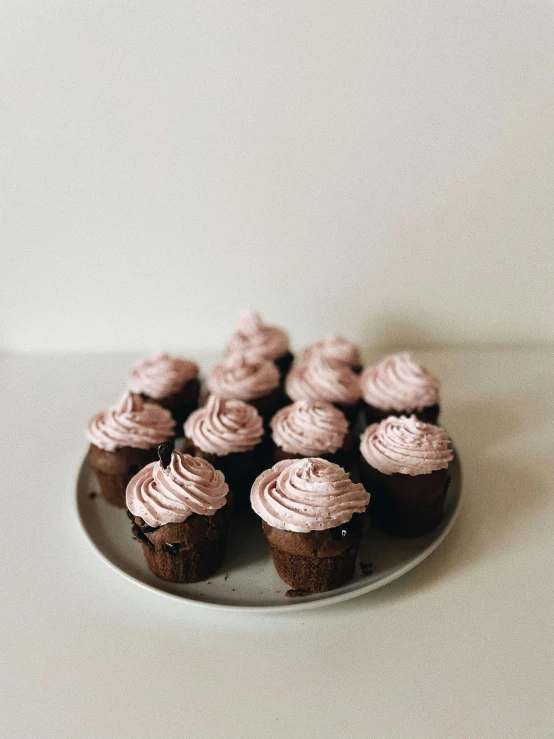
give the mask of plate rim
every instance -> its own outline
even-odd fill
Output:
[[[459,479],[459,492],[456,504],[446,525],[436,537],[424,549],[403,565],[389,574],[346,592],[338,593],[331,591],[324,597],[311,601],[296,599],[289,603],[266,605],[248,605],[217,603],[192,598],[167,591],[150,584],[132,575],[112,562],[97,546],[88,530],[81,513],[79,490],[88,465],[88,452],[82,460],[77,475],[73,497],[76,516],[78,520],[80,529],[89,546],[100,559],[111,569],[127,580],[150,592],[187,604],[213,610],[241,613],[286,613],[333,605],[365,594],[384,586],[408,573],[431,555],[440,545],[452,530],[462,508],[462,474],[459,456],[455,451],[454,463],[456,466]]]

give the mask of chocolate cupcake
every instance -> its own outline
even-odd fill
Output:
[[[244,355],[249,361],[270,360],[276,364],[283,378],[289,370],[294,358],[289,348],[289,339],[286,333],[279,327],[264,325],[258,313],[251,311],[244,311],[238,316],[235,326],[235,331],[225,349],[225,354],[229,356],[235,354]]]
[[[322,400],[332,403],[342,411],[350,423],[354,423],[358,415],[361,392],[360,387],[360,379],[348,366],[336,360],[326,359],[320,355],[316,355],[306,363],[293,368],[289,373],[285,381],[285,393],[292,401],[303,400]]]
[[[280,375],[276,365],[272,361],[264,359],[249,359],[243,355],[235,354],[229,356],[221,363],[215,366],[207,381],[208,388],[211,393],[226,400],[241,400],[249,403],[257,409],[266,423],[282,405],[282,395],[280,387]]]
[[[217,469],[222,471],[233,495],[233,506],[235,511],[240,512],[250,508],[250,489],[256,477],[267,467],[265,449],[263,442],[264,429],[262,418],[254,407],[240,400],[226,400],[211,394],[206,405],[192,413],[185,425],[185,450],[208,461]]]
[[[130,479],[143,467],[157,458],[157,446],[173,437],[175,432],[175,424],[169,411],[154,403],[146,403],[141,396],[133,393],[126,393],[115,407],[94,416],[89,423],[88,436],[91,443],[89,450],[89,463],[100,485],[102,494],[108,502],[120,507],[125,507],[125,490]]]
[[[348,429],[348,423],[343,413],[329,402],[300,400],[279,410],[271,421],[272,437],[274,444],[274,463],[287,459],[299,459],[309,457],[320,457],[349,469],[351,463],[353,442]]]
[[[409,415],[414,414],[421,420],[428,423],[436,423],[439,415],[439,381],[426,370],[415,362],[409,353],[405,352],[388,356],[378,364],[364,369],[360,378],[362,395],[367,423],[378,422],[392,415]]]
[[[362,368],[360,352],[357,346],[353,343],[336,334],[334,334],[324,340],[313,343],[304,350],[301,355],[301,363],[304,364],[308,362],[315,356],[321,356],[325,359],[335,360],[344,364],[358,374],[360,373]]]
[[[197,364],[185,359],[173,357],[165,353],[156,353],[136,363],[132,369],[128,384],[131,391],[142,395],[145,400],[152,400],[171,412],[179,429],[190,413],[198,407],[200,385],[198,377],[199,369]]]
[[[133,533],[140,543],[150,570],[162,579],[178,583],[193,583],[207,578],[221,566],[225,554],[228,524],[228,511],[227,504],[228,486],[221,471],[217,470],[206,460],[173,450],[171,444],[163,444],[159,450],[160,461],[148,465],[132,478],[127,488],[126,499]]]
[[[387,532],[402,536],[419,536],[430,532],[440,523],[449,480],[448,466],[453,457],[446,432],[440,427],[422,422],[414,416],[392,417],[367,427],[360,439],[361,465],[361,478],[371,495],[369,510],[373,525]]]
[[[275,567],[280,577],[293,588],[306,593],[320,592],[343,586],[352,575],[363,531],[364,512],[370,497],[361,484],[355,484],[341,467],[319,457],[297,460],[285,460],[276,464],[257,478],[251,492],[252,509],[261,517],[263,530],[271,550]]]

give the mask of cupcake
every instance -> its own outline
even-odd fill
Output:
[[[173,444],[167,443],[159,447],[159,461],[149,464],[133,477],[127,486],[126,499],[128,514],[133,522],[132,529],[134,535],[141,545],[149,568],[154,574],[162,579],[178,583],[193,583],[209,577],[221,566],[225,554],[228,524],[228,510],[227,505],[228,487],[223,474],[202,458],[197,458],[173,449]]]
[[[169,411],[156,404],[145,402],[140,395],[127,392],[116,406],[93,417],[88,425],[88,437],[91,444],[89,450],[89,463],[99,483],[103,496],[108,502],[120,507],[125,507],[125,490],[130,479],[143,467],[157,458],[157,447],[175,435],[175,424]]]
[[[200,385],[198,377],[199,369],[196,363],[185,359],[173,357],[165,353],[156,353],[136,363],[132,369],[129,380],[128,386],[131,391],[141,395],[146,400],[152,400],[171,412],[179,428],[191,412],[198,407]]]
[[[352,439],[348,431],[348,422],[342,412],[326,401],[299,400],[279,410],[271,421],[272,437],[274,444],[274,463],[287,459],[299,459],[309,457],[321,457],[345,467],[351,462]]]
[[[264,325],[258,313],[251,311],[244,311],[238,316],[235,326],[235,331],[225,349],[225,355],[241,354],[251,361],[258,361],[264,359],[274,362],[283,376],[288,372],[293,361],[293,356],[289,349],[289,340],[287,334],[279,327]]]
[[[252,487],[251,506],[262,520],[263,531],[270,546],[275,567],[280,577],[294,589],[307,593],[326,591],[344,585],[352,575],[363,531],[364,513],[370,497],[361,484],[352,482],[348,474],[339,466],[321,458],[309,458],[298,460],[286,460],[279,462],[259,476]]]
[[[353,343],[335,334],[324,340],[316,342],[307,347],[302,353],[301,358],[301,363],[306,363],[316,356],[321,356],[326,359],[335,360],[344,364],[351,368],[354,372],[359,373],[362,369],[360,353],[358,347]]]
[[[366,414],[367,423],[376,422],[393,415],[408,415],[415,414],[420,420],[430,423],[436,423],[439,415],[439,381],[426,370],[415,362],[409,353],[405,352],[388,356],[377,365],[364,369],[361,376],[361,388]]]
[[[336,360],[326,359],[320,355],[316,355],[307,363],[293,368],[287,376],[285,383],[285,393],[293,401],[302,400],[322,400],[332,403],[342,411],[351,423],[355,422],[358,412],[361,392],[359,377],[346,365]]]
[[[360,442],[361,463],[360,476],[371,495],[370,511],[372,523],[379,529],[402,536],[419,536],[430,532],[440,523],[449,480],[448,466],[453,458],[447,434],[442,428],[422,422],[413,415],[398,417],[392,416],[367,428],[362,435]]]
[[[243,355],[235,354],[229,356],[216,366],[208,378],[207,385],[210,392],[226,400],[242,400],[254,406],[266,421],[282,406],[282,394],[280,388],[280,378],[279,371],[272,361],[264,359],[248,359]]]
[[[267,466],[262,442],[264,433],[263,421],[257,410],[252,406],[240,400],[227,400],[211,394],[205,406],[193,412],[185,424],[185,450],[208,461],[217,469],[222,471],[233,495],[233,505],[236,512],[250,508],[249,495],[253,481]]]

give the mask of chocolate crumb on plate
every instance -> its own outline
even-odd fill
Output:
[[[371,575],[373,572],[373,565],[372,563],[360,562],[360,570],[362,575],[365,576]]]
[[[98,495],[99,494],[95,491],[90,491],[88,495],[89,499],[93,499],[97,497]]]
[[[285,592],[285,596],[288,597],[296,597],[308,595],[310,594],[310,591],[306,590],[297,589],[291,588]]]

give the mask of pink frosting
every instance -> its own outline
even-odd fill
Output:
[[[88,438],[98,448],[108,451],[113,451],[122,447],[129,447],[141,449],[151,449],[174,436],[175,424],[169,411],[156,404],[145,402],[140,395],[126,392],[116,406],[94,416],[91,420],[88,427]]]
[[[136,363],[132,369],[129,381],[129,388],[132,392],[144,394],[154,399],[161,399],[178,392],[191,380],[198,376],[199,369],[197,364],[185,359],[173,357],[165,353],[156,353]]]
[[[257,360],[264,359],[275,360],[286,354],[289,349],[289,340],[287,334],[279,327],[264,325],[258,313],[251,311],[245,311],[239,315],[235,325],[235,332],[226,347],[225,351],[226,355],[237,354],[242,354],[250,360]]]
[[[447,468],[449,463],[453,458],[453,453],[449,446],[449,438],[442,428],[419,421],[416,415],[399,417],[391,416],[377,424],[370,425],[363,433],[360,440],[360,451],[366,461],[374,468],[387,475],[398,473],[416,476]]]
[[[240,453],[250,451],[261,442],[264,431],[262,418],[254,407],[240,400],[226,400],[211,394],[206,405],[192,413],[187,420],[184,427],[186,437],[204,452],[223,456],[233,453]]]
[[[301,400],[286,406],[276,413],[271,422],[273,440],[275,444],[286,452],[294,454],[299,454],[305,457],[313,457],[325,454],[334,453],[342,447],[348,428],[348,424],[344,414],[330,403],[323,401],[315,401]]]
[[[285,386],[286,393],[293,400],[305,399],[310,400],[320,400],[347,405],[354,405],[359,401],[361,393],[359,377],[347,366],[340,362],[326,359],[317,354],[306,364],[293,368],[287,376]]]
[[[173,451],[170,463],[165,470],[159,462],[148,464],[132,478],[127,487],[126,494],[127,507],[132,514],[140,517],[150,526],[156,527],[170,523],[179,523],[185,520],[193,513],[210,516],[225,505],[229,488],[222,472],[217,470],[207,461],[178,451]]]
[[[415,362],[409,353],[405,352],[388,356],[377,365],[365,369],[361,376],[362,395],[365,402],[374,407],[383,410],[392,410],[398,413],[403,412],[410,413],[415,410],[421,410],[439,403],[439,381],[426,370]]]
[[[307,347],[303,352],[301,356],[301,363],[308,363],[312,358],[319,355],[325,358],[338,361],[351,367],[358,366],[362,363],[358,347],[353,343],[335,334],[326,339],[315,343]]]
[[[355,513],[361,513],[366,509],[370,497],[361,484],[353,482],[347,472],[340,466],[319,458],[308,458],[299,460],[286,460],[278,463],[263,473],[255,480],[251,493],[251,503],[254,510],[264,521],[275,528],[298,532],[305,532],[329,529],[349,521]]]
[[[267,395],[279,387],[280,375],[279,371],[273,362],[261,359],[251,360],[242,355],[235,354],[228,357],[214,368],[207,382],[209,390],[214,394],[225,399],[238,399],[246,401]]]

